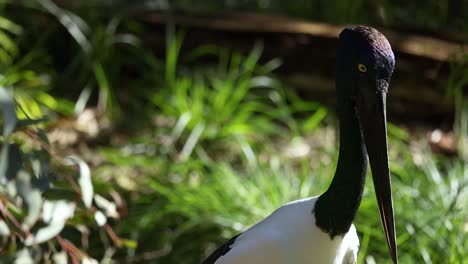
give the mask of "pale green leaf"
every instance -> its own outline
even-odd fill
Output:
[[[94,215],[94,218],[97,224],[102,227],[103,226],[106,224],[107,220],[106,216],[101,212],[102,211],[97,210]]]
[[[52,258],[54,262],[54,264],[67,264],[68,262],[68,257],[66,252],[65,251],[62,251],[54,253]]]
[[[29,246],[42,243],[47,241],[53,238],[59,234],[62,230],[64,228],[65,224],[64,222],[56,222],[58,223],[53,223],[44,227],[41,228],[34,233],[27,237],[24,243],[27,246]]]
[[[42,204],[42,199],[40,191],[34,187],[31,181],[32,179],[31,175],[27,172],[21,169],[18,173],[16,181],[16,188],[18,193],[22,198],[26,204],[28,209],[26,217],[23,221],[23,225],[27,228],[32,227],[36,222],[40,215]]]
[[[23,248],[23,249],[17,252],[16,253],[16,257],[14,263],[15,264],[34,264],[34,260],[32,258],[28,248]]]
[[[42,212],[42,218],[44,222],[48,224],[30,235],[26,239],[24,243],[28,246],[45,242],[53,238],[61,232],[65,226],[67,220],[73,216],[76,207],[74,203],[63,200],[57,201],[45,201]]]
[[[4,222],[6,221],[0,220],[0,237],[8,237],[10,234],[11,233],[9,228],[8,225]]]
[[[84,162],[81,158],[74,156],[70,156],[66,158],[69,161],[73,164],[77,164],[79,167],[80,176],[78,182],[79,186],[80,186],[82,198],[83,202],[87,208],[90,208],[92,203],[93,197],[94,192],[91,178],[91,174],[90,169],[86,162]]]
[[[0,28],[15,34],[20,34],[22,30],[22,28],[21,27],[10,20],[4,17],[0,16]]]
[[[119,214],[118,215],[116,204],[106,199],[100,195],[96,194],[94,197],[94,200],[97,206],[98,207],[104,211],[105,215],[109,216],[107,217],[118,218]]]
[[[44,222],[49,224],[66,222],[70,218],[74,216],[75,207],[76,207],[75,203],[64,200],[51,201],[45,200],[44,203],[42,213],[42,219]]]

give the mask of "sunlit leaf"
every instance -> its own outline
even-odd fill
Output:
[[[6,221],[4,221],[0,219],[0,237],[6,237],[10,235],[10,230],[8,226],[5,222]]]
[[[138,243],[136,242],[138,241],[126,239],[122,239],[121,241],[123,245],[127,248],[133,249],[137,248]]]
[[[10,54],[8,54],[5,50],[0,48],[0,62],[4,64],[11,64],[12,59]]]
[[[190,113],[186,112],[182,114],[177,121],[176,125],[175,125],[171,134],[172,141],[175,142],[177,141],[186,127],[189,122],[191,118],[191,117]]]
[[[309,132],[316,128],[317,128],[320,123],[326,116],[328,112],[326,108],[324,107],[319,107],[316,112],[314,112],[312,116],[303,123],[303,127],[304,131]]]
[[[404,141],[408,140],[410,136],[409,136],[408,132],[401,128],[389,122],[387,125],[388,135],[391,136],[392,136],[403,141]]]
[[[100,195],[96,194],[94,197],[94,200],[97,206],[104,211],[105,214],[110,217],[117,218],[118,218],[119,214],[118,216],[117,208],[115,203],[110,201],[106,199]]]
[[[93,90],[92,91],[92,87],[89,85],[82,90],[77,100],[76,101],[74,108],[74,113],[78,115],[84,111],[88,102]]]
[[[188,158],[191,154],[197,143],[205,128],[205,126],[203,123],[199,123],[191,132],[185,143],[181,152],[181,159],[184,160]]]
[[[100,211],[99,210],[95,212],[94,217],[95,220],[99,227],[100,225],[101,227],[105,225],[107,221],[107,219],[105,215]]]
[[[18,51],[18,49],[16,45],[12,39],[6,34],[4,32],[0,31],[0,47],[1,47],[12,56],[16,55],[16,54]]]
[[[35,187],[39,189],[41,192],[47,190],[51,185],[49,177],[49,169],[50,163],[49,158],[49,153],[43,150],[41,151],[36,151],[30,154],[29,159],[33,173],[35,177],[34,182]]]
[[[37,95],[37,100],[39,101],[50,109],[54,109],[53,110],[57,109],[57,108],[59,104],[57,100],[55,98],[48,94],[44,92],[42,92]]]
[[[96,260],[92,258],[88,257],[84,257],[81,262],[81,264],[97,264],[100,263]]]
[[[66,158],[69,161],[73,164],[77,164],[79,167],[79,172],[80,176],[78,182],[81,191],[82,197],[83,202],[87,208],[90,208],[92,203],[93,197],[94,192],[91,178],[91,174],[90,169],[86,162],[84,162],[81,158],[74,156],[70,156]]]
[[[29,246],[42,243],[47,241],[53,238],[59,234],[61,232],[65,225],[65,223],[61,222],[57,222],[46,226],[39,229],[33,234],[27,237],[25,241],[25,245]]]
[[[66,252],[65,251],[61,251],[53,254],[52,258],[54,262],[54,264],[67,264],[68,262],[68,256]]]
[[[53,238],[61,232],[65,226],[67,220],[74,215],[75,207],[76,207],[74,203],[61,200],[63,201],[45,201],[44,203],[42,217],[43,221],[49,225],[40,228],[29,236],[26,239],[24,243],[28,246],[45,242]]]
[[[108,77],[102,64],[100,63],[95,63],[93,66],[93,70],[100,92],[100,99],[103,104],[104,102],[104,109],[112,109],[112,92],[108,78]]]
[[[33,118],[34,119],[40,118],[44,115],[43,114],[41,107],[38,102],[35,98],[28,95],[25,95],[20,97],[16,97],[16,101],[19,109],[22,111],[18,111],[18,117],[21,119]]]
[[[167,85],[172,88],[175,83],[176,75],[177,63],[184,36],[184,33],[180,31],[178,34],[175,33],[172,25],[167,31],[166,46],[166,57],[165,74]]]
[[[50,223],[50,224],[63,222],[64,224],[69,218],[73,217],[76,207],[75,203],[64,200],[51,201],[45,200],[44,203],[42,213],[42,220],[46,223]]]
[[[22,28],[21,27],[10,20],[4,17],[0,16],[0,28],[4,30],[8,31],[15,34],[20,34],[22,30]]]
[[[53,1],[49,0],[40,0],[39,2],[43,7],[47,11],[57,17],[60,22],[85,52],[89,52],[91,45],[86,37],[86,33],[89,29],[87,25],[77,16],[73,14],[68,11],[63,9],[56,5]]]
[[[28,248],[24,248],[16,252],[16,257],[14,263],[15,264],[34,264],[34,261],[30,253]]]
[[[27,172],[23,170],[20,170],[17,176],[16,183],[16,187],[19,195],[22,197],[26,204],[28,209],[26,218],[22,221],[26,228],[32,227],[36,222],[40,215],[42,203],[42,199],[40,190],[35,187],[32,183],[32,179],[31,175]]]

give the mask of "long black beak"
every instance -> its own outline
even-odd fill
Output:
[[[397,255],[396,234],[395,229],[393,207],[390,176],[389,169],[387,141],[386,108],[386,91],[388,84],[386,81],[380,81],[376,86],[380,86],[376,95],[374,92],[364,95],[365,99],[358,104],[359,117],[362,128],[370,163],[374,185],[382,223],[388,245],[393,262],[398,264]]]

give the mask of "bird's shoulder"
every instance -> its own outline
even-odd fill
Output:
[[[244,232],[232,238],[212,253],[202,264],[212,264],[221,259],[224,261],[231,258],[241,258],[245,256],[250,255],[254,252],[260,253],[268,251],[271,258],[277,253],[278,255],[283,247],[284,238],[288,236],[289,228],[283,228],[295,224],[292,223],[309,225],[313,221],[313,208],[318,197],[311,197],[290,202],[277,209],[267,217]]]
[[[221,246],[218,248],[204,260],[201,264],[214,264],[220,257],[225,255],[231,248],[235,241],[241,234],[237,234],[237,235],[233,237],[226,242]]]

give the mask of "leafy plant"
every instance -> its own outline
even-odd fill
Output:
[[[117,237],[108,222],[108,217],[119,218],[115,203],[94,192],[90,169],[86,163],[79,158],[71,156],[64,159],[53,155],[45,133],[36,126],[42,120],[18,119],[16,115],[15,103],[5,88],[0,88],[0,105],[3,115],[3,137],[0,161],[0,210],[1,248],[5,256],[2,261],[32,262],[37,258],[50,261],[53,257],[59,263],[67,263],[68,257],[73,264],[82,261],[97,262],[86,253],[89,233],[92,229],[103,230],[114,243],[108,247],[134,246],[133,242]],[[63,167],[75,164],[79,167],[78,180],[73,175],[74,171]],[[62,176],[52,176],[50,167],[62,167]],[[76,242],[80,236],[84,244],[77,246]],[[82,234],[78,236],[70,234],[71,229]]]
[[[177,73],[178,60],[180,48],[182,44],[181,35],[173,37],[173,41],[168,43],[166,63],[166,85],[161,89],[150,93],[150,100],[160,110],[162,115],[173,118],[177,120],[171,135],[173,143],[182,142],[181,159],[186,160],[197,146],[201,149],[206,143],[226,140],[237,142],[247,147],[255,136],[263,135],[276,136],[288,129],[299,132],[293,114],[304,111],[317,112],[304,128],[311,130],[325,117],[326,113],[323,107],[315,103],[308,103],[286,92],[276,79],[271,76],[271,72],[279,66],[279,61],[273,60],[262,65],[258,62],[262,51],[262,45],[258,43],[246,57],[236,52],[230,53],[214,46],[202,46],[192,52],[187,58],[199,57],[205,54],[213,54],[219,58],[218,66],[204,69],[189,74],[181,70]],[[293,100],[292,104],[286,100]]]
[[[468,96],[466,95],[464,90],[468,84],[468,54],[461,52],[460,58],[453,58],[449,65],[450,71],[446,85],[447,94],[452,98],[455,106],[455,119],[454,128],[457,138],[459,154],[468,160]]]
[[[21,118],[38,118],[44,115],[44,110],[50,110],[64,113],[70,110],[70,105],[67,101],[54,98],[48,93],[49,87],[49,76],[45,74],[41,75],[30,69],[31,64],[36,60],[41,59],[35,51],[25,54],[20,54],[17,42],[22,35],[23,31],[22,27],[6,17],[0,14],[0,86],[5,87],[14,87],[14,96],[17,104],[21,110],[17,115]],[[4,8],[5,3],[2,3],[0,9]]]
[[[6,65],[10,65],[15,57],[18,53],[18,48],[15,42],[14,37],[18,36],[22,32],[22,28],[18,25],[9,19],[3,16],[0,16],[0,64],[3,68]]]
[[[70,55],[74,58],[69,62],[64,74],[64,79],[72,79],[81,91],[79,98],[75,107],[75,112],[81,112],[85,107],[94,89],[98,90],[97,108],[102,113],[106,112],[108,115],[119,114],[120,110],[117,99],[114,93],[115,87],[113,87],[121,81],[120,77],[122,69],[127,64],[127,59],[126,55],[130,54],[133,61],[139,57],[134,56],[133,50],[138,50],[140,42],[138,38],[133,34],[120,32],[122,21],[121,15],[117,14],[110,19],[106,19],[99,15],[96,9],[83,7],[83,9],[77,9],[79,15],[69,10],[60,7],[50,0],[39,0],[40,8],[52,15],[69,34],[78,45],[79,50],[73,50],[74,54]]]

